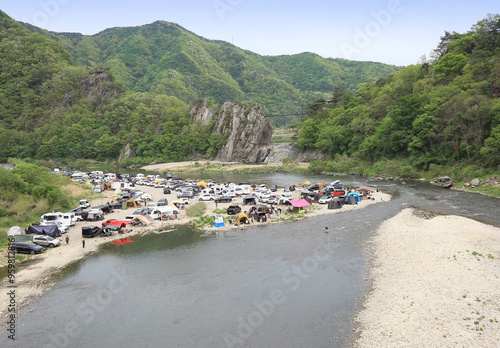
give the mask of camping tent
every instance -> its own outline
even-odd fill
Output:
[[[57,226],[55,225],[40,226],[38,225],[32,225],[28,227],[28,229],[27,233],[30,234],[42,234],[50,236],[54,238],[60,237],[62,235]]]
[[[219,214],[217,214],[215,218],[214,225],[214,227],[223,227],[225,226],[222,216]]]
[[[249,218],[248,217],[245,213],[239,213],[235,221],[236,226],[237,225],[244,224],[249,224],[250,222]]]
[[[359,193],[355,192],[350,192],[346,195],[351,196],[355,196],[357,201],[358,202],[362,201],[361,200]]]
[[[328,203],[328,209],[338,209],[342,208],[343,202],[343,200],[339,198],[334,198],[333,200]]]
[[[124,203],[126,208],[136,208],[140,207],[140,204],[134,199],[130,199],[128,200]]]
[[[304,199],[299,199],[301,200],[294,200],[288,201],[292,204],[294,213],[301,213],[305,212],[305,210],[304,208],[310,205],[310,203]]]
[[[13,226],[7,231],[7,235],[9,236],[24,235],[25,233],[25,231],[19,226]]]
[[[356,205],[357,203],[357,198],[353,195],[349,195],[344,197],[344,204],[351,205]]]
[[[139,223],[143,225],[147,225],[151,224],[152,220],[151,222],[146,216],[141,215],[137,215],[133,220],[134,222]]]
[[[243,205],[245,205],[256,204],[256,200],[254,196],[250,195],[243,197]]]

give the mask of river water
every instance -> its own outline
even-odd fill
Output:
[[[204,237],[200,232],[183,225],[173,232],[147,235],[123,246],[107,245],[98,253],[68,268],[60,278],[54,288],[24,309],[18,323],[17,347],[345,347],[353,338],[353,318],[370,286],[364,279],[367,269],[365,244],[379,224],[405,208],[412,207],[439,214],[453,214],[471,218],[500,227],[500,200],[469,193],[446,190],[423,183],[408,183],[371,181],[367,178],[351,176],[334,178],[317,175],[272,173],[248,175],[205,175],[215,180],[288,185],[305,180],[327,182],[337,178],[350,187],[371,186],[394,196],[390,202],[372,205],[361,210],[309,218],[302,221],[228,231],[224,235]],[[329,226],[329,233],[324,233],[323,226]]]

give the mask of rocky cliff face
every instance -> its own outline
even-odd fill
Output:
[[[248,163],[259,163],[264,161],[271,150],[272,146],[271,139],[273,130],[265,118],[263,109],[259,107],[254,107],[249,109],[240,104],[234,104],[228,101],[222,106],[221,111],[217,114],[211,109],[207,107],[206,102],[191,110],[191,122],[199,121],[206,122],[214,119],[214,133],[223,135],[227,139],[226,144],[219,150],[216,160],[230,162],[234,161]]]
[[[105,71],[97,71],[89,74],[85,79],[81,81],[80,85],[77,89],[67,93],[61,101],[57,104],[56,108],[61,108],[66,107],[71,104],[73,100],[81,98],[89,99],[99,101],[108,101],[114,99],[119,95],[119,91],[113,84],[110,74]]]

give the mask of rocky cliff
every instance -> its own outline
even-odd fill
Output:
[[[96,71],[90,73],[86,78],[82,80],[78,88],[67,93],[61,101],[57,104],[56,108],[62,108],[72,104],[73,100],[81,98],[94,100],[99,102],[108,101],[114,99],[118,96],[119,92],[118,88],[113,83],[111,75],[105,71]]]
[[[256,106],[250,108],[240,104],[234,104],[230,102],[224,103],[219,113],[215,113],[212,109],[208,108],[206,101],[191,110],[191,122],[201,121],[206,122],[214,121],[213,133],[220,134],[226,139],[226,143],[219,151],[216,160],[230,162],[235,161],[247,163],[259,163],[264,161],[271,150],[272,146],[271,140],[273,131],[272,128],[265,118],[263,108]]]

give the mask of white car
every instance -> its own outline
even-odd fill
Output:
[[[207,201],[214,200],[215,198],[213,194],[202,194],[201,196],[200,194],[199,201]]]
[[[87,200],[83,199],[79,201],[79,206],[83,208],[87,208],[91,206],[91,203]]]
[[[152,198],[151,194],[147,193],[145,193],[141,195],[141,199],[148,200],[152,200]]]
[[[318,203],[321,204],[326,204],[331,201],[332,201],[333,197],[331,196],[323,196],[319,198]]]
[[[37,244],[42,246],[55,247],[60,245],[60,240],[52,237],[51,236],[41,235],[37,235],[33,237],[33,242]]]

